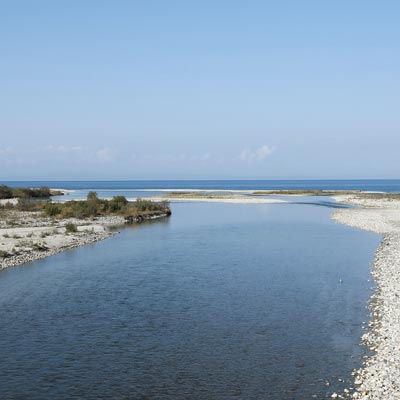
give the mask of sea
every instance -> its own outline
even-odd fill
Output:
[[[0,399],[269,399],[274,400],[325,399],[351,385],[351,371],[360,367],[367,351],[359,342],[369,318],[367,305],[374,288],[369,269],[381,239],[379,235],[335,223],[331,218],[335,203],[317,197],[313,201],[267,204],[171,203],[171,217],[148,223],[115,227],[119,234],[103,241],[64,252],[49,258],[0,271]],[[350,189],[373,191],[400,192],[400,180],[392,181],[179,181],[3,182],[11,186],[45,186],[73,190],[72,198],[81,198],[92,189],[100,194],[155,193],[171,190]]]
[[[208,190],[271,190],[275,189],[296,190],[310,190],[314,189],[329,190],[356,190],[390,192],[400,192],[400,179],[377,179],[367,180],[362,180],[117,180],[103,181],[99,180],[95,181],[4,181],[0,183],[15,187],[37,187],[44,186],[74,190],[96,189],[101,190],[137,190],[144,189],[148,190],[161,189],[169,189],[176,190],[181,189]]]

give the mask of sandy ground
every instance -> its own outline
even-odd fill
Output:
[[[372,356],[366,359],[362,368],[354,372],[356,390],[336,396],[367,400],[400,400],[400,394],[400,204],[400,200],[368,199],[359,196],[335,196],[336,201],[361,206],[362,208],[336,210],[332,216],[338,222],[362,229],[376,232],[382,234],[383,238],[381,245],[376,252],[376,255],[372,269],[372,274],[377,285],[376,290],[370,301],[371,318],[368,331],[362,336],[362,342],[369,347],[372,352]]]
[[[16,205],[18,203],[18,199],[17,198],[14,198],[10,199],[0,199],[0,205],[6,205],[8,203],[14,205]]]
[[[264,198],[245,196],[235,195],[233,194],[229,196],[217,197],[196,197],[195,195],[192,197],[183,197],[181,198],[167,195],[162,197],[146,197],[146,199],[156,202],[166,201],[171,203],[176,202],[201,202],[222,203],[245,204],[263,204],[284,203],[288,202],[285,200],[273,198]],[[127,199],[130,201],[134,201],[136,199]]]

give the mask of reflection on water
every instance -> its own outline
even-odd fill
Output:
[[[367,318],[365,307],[368,297],[369,264],[379,240],[377,235],[334,224],[329,218],[329,208],[306,205],[268,204],[247,205],[198,203],[173,205],[173,214],[170,219],[120,229],[121,234],[103,242],[77,249],[37,262],[0,272],[0,399],[99,399],[310,399],[314,394],[321,398],[344,385],[337,379],[350,377],[351,370],[360,365],[360,349],[361,323]]]

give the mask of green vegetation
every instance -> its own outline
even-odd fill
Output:
[[[67,223],[65,227],[66,228],[66,232],[69,233],[76,233],[78,230],[77,225],[73,223]]]
[[[10,257],[10,254],[7,252],[3,250],[0,250],[0,258],[5,258]]]
[[[39,251],[45,251],[49,249],[44,243],[33,243],[32,246],[33,249]]]
[[[16,207],[19,211],[41,211],[46,203],[46,201],[35,199],[37,198],[18,198],[18,201]]]
[[[51,192],[48,187],[32,188],[12,188],[5,185],[0,185],[0,199],[23,198],[27,199],[28,198],[48,198],[52,195],[58,194],[62,194],[62,192]]]
[[[9,204],[0,206],[0,212],[4,213],[12,210],[32,212],[43,212],[45,216],[56,218],[76,218],[80,219],[111,215],[132,216],[161,213],[170,213],[168,202],[164,201],[159,203],[143,199],[138,199],[134,202],[130,202],[123,196],[114,196],[111,200],[99,199],[96,192],[89,192],[86,200],[74,200],[61,203],[57,203],[37,197],[19,197],[16,205]],[[11,219],[9,225],[13,225]],[[9,212],[8,216],[13,216]]]
[[[60,214],[62,210],[61,204],[59,203],[53,203],[49,202],[44,206],[44,210],[47,216],[53,217],[56,216]]]
[[[100,199],[97,196],[96,192],[89,192],[87,199],[78,201],[74,200],[63,203],[54,203],[48,202],[43,206],[43,210],[46,215],[51,217],[70,218],[78,218],[78,219],[110,215],[133,216],[141,214],[145,214],[161,212],[169,212],[168,202],[156,203],[148,200],[138,199],[134,202],[128,202],[124,196],[116,196],[110,200]]]

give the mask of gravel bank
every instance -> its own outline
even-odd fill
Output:
[[[372,270],[372,274],[377,285],[376,290],[370,301],[371,318],[368,331],[362,336],[362,341],[372,352],[372,356],[366,359],[362,368],[354,372],[356,390],[339,396],[365,400],[400,400],[400,394],[400,201],[396,200],[376,199],[367,199],[357,196],[336,196],[335,200],[364,207],[356,209],[339,209],[334,212],[333,217],[338,222],[359,228],[383,234],[383,240],[377,251]]]
[[[37,212],[26,212],[10,211],[7,215],[0,219],[0,270],[2,269],[51,256],[60,252],[108,238],[118,233],[109,229],[112,226],[120,226],[125,224],[125,219],[120,216],[113,216],[99,217],[91,219],[73,219],[75,218],[56,220],[49,218],[43,217]],[[149,219],[149,220],[168,216],[165,214],[158,214],[156,215],[146,215],[139,221],[132,222],[139,222]],[[66,225],[71,222],[77,226],[77,232],[67,232]]]

